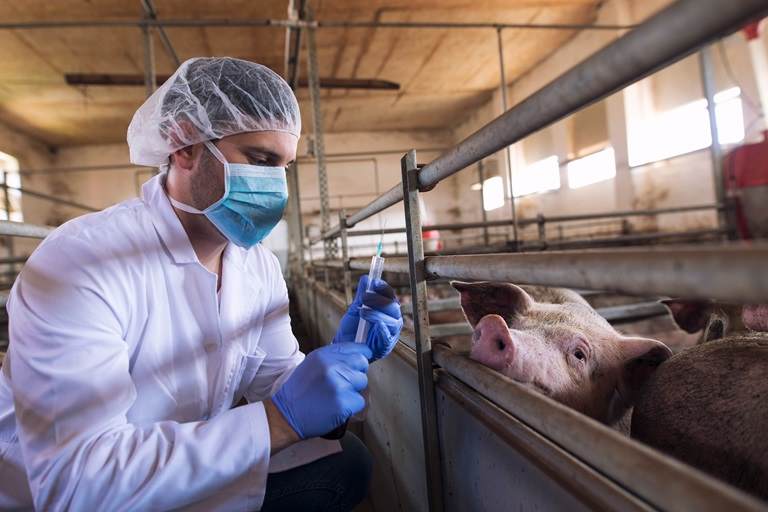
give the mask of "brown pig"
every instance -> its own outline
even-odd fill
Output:
[[[507,283],[485,282],[472,283],[452,282],[453,287],[460,291],[462,310],[474,330],[470,358],[494,369],[516,381],[535,389],[562,403],[606,424],[615,424],[634,403],[642,386],[659,364],[671,356],[671,351],[661,342],[651,339],[621,335],[579,295],[572,291],[558,288],[522,287]]]
[[[698,343],[700,344],[723,338],[727,336],[748,334],[753,331],[762,332],[768,332],[768,305],[760,304],[749,305],[729,304],[708,300],[668,299],[661,301],[669,310],[675,322],[680,328],[688,333],[692,334],[702,331]]]
[[[768,437],[766,433],[768,418],[768,336],[762,332],[743,335],[736,335],[698,345],[685,350],[664,362],[649,380],[633,411],[631,423],[632,437],[762,498],[768,499]]]

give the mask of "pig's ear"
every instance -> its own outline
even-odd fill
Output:
[[[743,305],[741,316],[743,324],[750,330],[762,332],[768,332],[768,304],[758,304],[754,305]]]
[[[701,300],[669,299],[659,301],[666,306],[678,326],[685,331],[691,334],[698,332],[705,328],[711,315],[713,306],[711,301]]]
[[[528,310],[534,301],[523,289],[510,283],[486,282],[469,283],[452,281],[451,285],[460,292],[461,307],[472,328],[485,316],[491,314],[499,315],[509,324],[516,314],[521,314]]]
[[[655,371],[659,365],[672,356],[671,350],[663,343],[656,340],[645,338],[625,337],[620,340],[620,348],[622,362],[621,366],[622,370],[618,385],[618,391],[628,406],[635,402],[642,387]]]

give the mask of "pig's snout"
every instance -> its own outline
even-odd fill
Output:
[[[502,370],[512,362],[514,355],[514,345],[507,325],[503,318],[498,315],[487,315],[476,324],[473,335],[473,342],[470,357],[479,362],[498,371]]]

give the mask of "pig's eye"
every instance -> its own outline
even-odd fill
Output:
[[[576,349],[573,354],[575,358],[581,361],[586,361],[586,354],[580,349]]]

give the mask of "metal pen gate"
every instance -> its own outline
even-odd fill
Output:
[[[670,295],[745,303],[768,301],[768,246],[735,244],[665,248],[425,256],[418,199],[442,180],[570,114],[731,33],[768,12],[768,4],[762,0],[679,0],[530,96],[423,167],[418,165],[416,151],[409,151],[401,160],[402,182],[357,212],[340,216],[339,224],[299,248],[300,269],[294,273],[294,283],[301,291],[301,309],[320,338],[332,332],[351,295],[351,271],[367,269],[368,261],[349,258],[348,237],[358,232],[347,230],[400,201],[404,201],[408,257],[387,259],[385,270],[408,274],[413,307],[414,331],[404,331],[395,353],[400,357],[387,368],[395,377],[404,375],[403,363],[416,368],[419,400],[423,479],[430,510],[460,509],[454,499],[464,491],[457,488],[456,462],[475,463],[447,440],[457,438],[456,425],[471,426],[481,423],[534,466],[585,507],[594,509],[731,510],[762,510],[764,505],[743,493],[637,443],[444,347],[431,345],[426,286],[428,280],[440,278],[489,280],[609,291],[640,295]],[[325,243],[340,238],[342,259],[303,262],[305,249],[318,241]],[[413,396],[384,397],[383,409],[391,413],[387,421],[402,422],[401,414]],[[329,287],[329,271],[343,270],[343,295]],[[715,165],[716,190],[722,191],[721,177]],[[448,413],[461,420],[451,423],[440,420]],[[382,377],[375,365],[371,369],[373,382]],[[325,272],[322,280],[314,279],[314,267]],[[721,228],[729,220],[721,214]],[[715,106],[709,89],[709,107]],[[724,200],[718,191],[718,209]],[[414,478],[413,470],[403,470]]]

